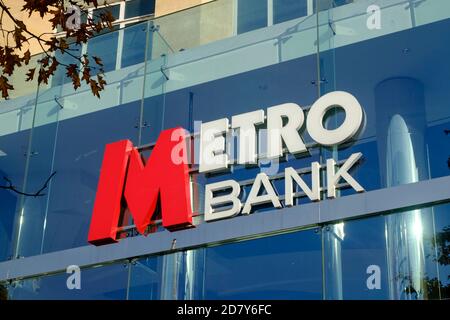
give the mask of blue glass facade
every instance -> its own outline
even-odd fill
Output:
[[[309,155],[254,167],[235,166],[231,172],[219,175],[192,174],[196,223],[201,223],[205,184],[230,179],[238,181],[253,179],[261,170],[271,175],[283,172],[285,167],[308,168],[313,160],[325,165],[327,159],[342,160],[357,152],[363,153],[363,161],[351,174],[369,192],[449,176],[450,137],[445,133],[450,127],[450,44],[450,7],[446,0],[428,0],[413,6],[410,1],[388,0],[380,2],[380,28],[368,26],[373,13],[366,11],[371,1],[342,1],[334,5],[326,1],[275,1],[221,0],[98,36],[87,45],[87,53],[101,56],[105,64],[108,84],[100,99],[94,98],[86,86],[74,91],[63,75],[55,76],[50,85],[36,88],[35,92],[4,102],[0,110],[0,171],[18,189],[30,193],[37,192],[51,174],[56,172],[42,196],[23,196],[6,189],[0,189],[0,263],[15,260],[87,246],[87,238],[105,144],[129,138],[137,147],[155,142],[161,130],[179,126],[198,133],[198,123],[219,119],[292,101],[305,108],[330,91],[348,91],[357,98],[365,111],[365,125],[357,139],[338,148],[312,147]],[[426,203],[342,221],[333,221],[262,236],[256,232],[251,239],[230,239],[229,243],[206,243],[202,246],[93,266],[82,266],[82,290],[67,290],[67,275],[63,269],[48,275],[40,273],[26,279],[4,279],[11,299],[367,299],[449,299],[448,233],[450,222],[450,198],[440,203]],[[370,290],[370,266],[380,269],[379,286]],[[337,108],[327,121],[328,128],[336,128],[343,119]],[[255,215],[283,214],[284,208],[274,213],[272,206],[257,207]],[[355,191],[351,188],[339,190],[339,198],[354,195]],[[284,182],[276,180],[273,185],[279,194],[284,194]],[[202,24],[182,24],[189,16],[192,20],[203,16]],[[250,185],[243,187],[241,198],[245,199],[250,189]],[[308,203],[307,198],[298,198],[297,206]],[[178,24],[185,27],[186,37],[178,31]],[[306,133],[303,137],[307,144],[314,142]],[[155,233],[168,231],[158,228]]]

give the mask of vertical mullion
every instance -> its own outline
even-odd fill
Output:
[[[234,0],[233,20],[231,21],[235,22],[233,24],[233,34],[231,34],[235,36],[238,35],[238,14],[239,0]]]
[[[314,5],[313,1],[315,0],[306,0],[307,2],[307,16],[313,15],[314,13]]]
[[[119,70],[121,67],[122,53],[123,49],[124,33],[125,23],[123,22],[125,18],[125,1],[123,1],[119,4],[120,8],[119,15],[119,19],[120,25],[119,23],[118,40],[117,48],[116,63],[116,70]]]
[[[273,24],[273,1],[275,0],[267,0],[267,26],[272,26]]]
[[[87,54],[88,50],[88,42],[82,44],[81,47],[80,58],[84,56],[83,55]],[[93,19],[93,8],[89,8],[88,11],[87,20],[92,19]],[[79,67],[80,73],[80,77],[82,77],[82,64],[80,60]]]

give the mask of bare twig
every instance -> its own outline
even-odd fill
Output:
[[[15,187],[10,179],[6,177],[3,177],[7,184],[6,186],[0,186],[0,189],[3,189],[10,190],[18,194],[26,196],[37,197],[44,196],[45,194],[46,193],[42,193],[48,186],[49,183],[52,178],[56,175],[56,171],[49,176],[43,185],[38,191],[34,193],[30,193],[24,192],[19,190]]]

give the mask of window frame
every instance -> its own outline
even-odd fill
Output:
[[[266,27],[269,27],[274,25],[274,1],[277,1],[275,0],[266,0],[267,2],[267,23]],[[239,0],[234,0],[236,1],[235,10],[234,17],[235,15],[235,22],[234,33],[235,35],[239,34],[238,31],[238,20],[239,4]],[[310,16],[314,14],[314,0],[306,0],[307,8],[307,15],[305,16]]]

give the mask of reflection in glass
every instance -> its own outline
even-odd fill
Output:
[[[275,24],[294,19],[300,17],[306,16],[308,13],[308,0],[273,0],[273,23]]]
[[[200,248],[195,250],[190,250],[168,254],[160,256],[147,257],[135,260],[132,264],[128,289],[128,299],[133,300],[185,300],[198,299],[203,296],[204,256],[204,249]]]
[[[125,19],[131,18],[134,17],[146,15],[154,13],[155,9],[155,0],[132,0],[126,2],[125,13]]]
[[[267,8],[267,1],[255,0],[239,0],[237,6],[238,10],[237,23],[237,33],[239,34],[247,32],[253,30],[265,27],[267,26],[268,19],[267,16],[268,15]]]
[[[116,69],[117,58],[118,44],[118,32],[109,32],[97,36],[89,40],[87,47],[87,50],[90,57],[96,56],[101,57],[104,71],[108,72]],[[117,29],[116,25],[113,29]]]
[[[96,300],[122,300],[126,299],[126,292],[128,277],[128,264],[117,263],[117,264],[98,266],[91,268],[81,269],[80,278],[80,289],[68,289],[67,280],[72,274],[62,273],[23,280],[14,281],[9,287],[10,298],[14,300],[85,300],[89,299]]]
[[[423,86],[419,81],[409,78],[392,78],[379,83],[375,90],[376,104],[384,108],[378,108],[379,131],[388,133],[385,135],[380,133],[379,148],[386,148],[379,160],[385,158],[385,164],[380,164],[386,171],[384,180],[387,188],[403,184],[418,182],[426,177],[428,172],[425,159],[424,133],[426,125]],[[422,209],[386,216],[386,230],[390,284],[390,296],[394,299],[423,299],[425,292],[422,282],[424,275],[424,251],[423,242]],[[381,127],[387,123],[388,127]],[[383,138],[387,140],[384,145]]]
[[[313,230],[296,232],[208,248],[206,253],[205,276],[204,284],[205,288],[204,299],[322,299],[321,236]]]

